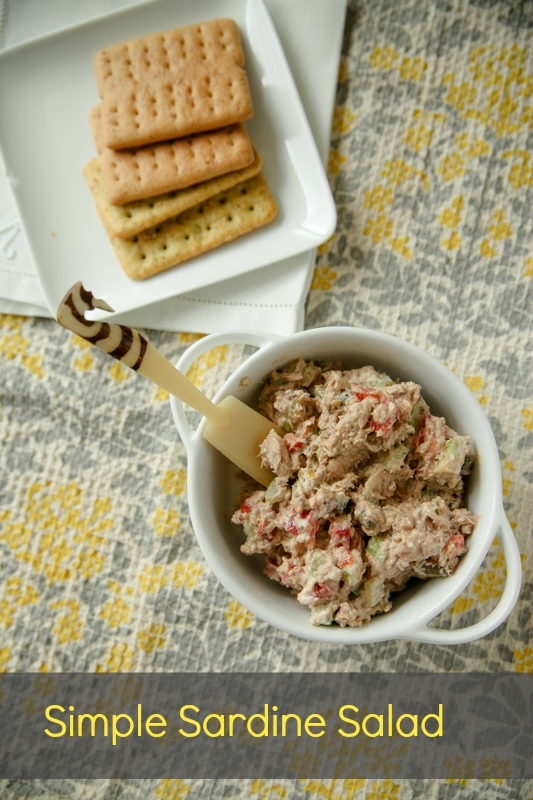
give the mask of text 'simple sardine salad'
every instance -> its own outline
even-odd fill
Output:
[[[412,577],[423,579],[452,575],[465,549],[465,538],[472,533],[478,518],[463,506],[463,478],[471,469],[470,439],[450,429],[443,418],[432,415],[415,382],[395,382],[370,366],[342,372],[339,363],[319,364],[299,359],[270,374],[260,396],[259,411],[288,432],[281,438],[273,429],[261,445],[262,463],[277,475],[266,490],[248,482],[239,498],[240,507],[231,519],[244,527],[246,541],[240,549],[246,554],[264,553],[266,560],[265,574],[290,589],[301,603],[310,607],[312,625],[360,626],[376,614],[391,610],[390,593],[401,591]]]

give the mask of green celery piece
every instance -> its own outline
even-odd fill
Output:
[[[313,554],[310,561],[309,568],[309,574],[315,574],[323,566],[327,563],[328,559],[324,552],[320,550],[314,550]]]
[[[461,448],[459,437],[455,437],[448,440],[444,446],[441,458],[438,461],[436,468],[438,472],[449,472],[451,467],[454,465],[458,458],[461,458],[460,466],[462,466],[464,459],[464,455]]]
[[[395,447],[388,457],[384,459],[383,466],[390,472],[397,472],[403,464],[406,457],[409,452],[409,448],[402,444]]]
[[[274,479],[269,485],[266,490],[264,497],[265,501],[273,504],[278,501],[282,493],[280,488]]]
[[[379,535],[371,537],[367,545],[366,549],[367,553],[368,553],[378,560],[384,562],[387,555],[384,537]]]
[[[285,373],[289,373],[294,372],[298,362],[298,359],[294,359],[282,367],[282,372]]]
[[[364,591],[367,602],[369,606],[374,606],[378,604],[381,599],[383,592],[383,585],[381,581],[377,579],[373,579],[364,583]]]
[[[321,371],[319,367],[306,364],[302,374],[305,380],[305,384],[302,380],[303,385],[309,385],[319,375]]]
[[[389,386],[393,385],[393,382],[388,375],[384,375],[371,381],[368,381],[365,385],[378,388],[378,387]]]

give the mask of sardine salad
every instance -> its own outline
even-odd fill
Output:
[[[453,431],[442,417],[433,416],[414,382],[396,382],[371,366],[343,371],[338,363],[320,364],[299,359],[270,374],[259,398],[259,411],[287,432],[282,438],[273,429],[261,444],[261,462],[277,476],[266,489],[248,483],[241,493],[232,521],[243,526],[246,539],[240,550],[246,554],[264,553],[266,575],[291,590],[301,604],[309,606],[312,625],[360,626],[376,614],[391,610],[391,594],[404,589],[411,578],[425,579],[452,575],[466,549],[465,539],[472,533],[478,518],[463,506],[464,478],[473,467],[470,439]]]

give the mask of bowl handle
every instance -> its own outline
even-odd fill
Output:
[[[203,337],[188,348],[182,355],[176,365],[177,369],[185,375],[194,362],[204,353],[217,346],[232,344],[248,344],[262,349],[269,346],[282,337],[273,334],[254,331],[242,331],[237,332],[225,332],[212,334]],[[197,435],[197,431],[191,428],[186,417],[182,401],[174,397],[170,397],[173,416],[181,438],[188,453]]]
[[[486,618],[466,628],[449,630],[424,627],[418,630],[411,631],[410,635],[406,638],[427,643],[453,645],[469,642],[485,636],[501,624],[508,617],[516,603],[519,595],[522,575],[522,564],[519,549],[512,529],[502,508],[500,521],[501,543],[506,563],[507,572],[505,589],[497,605]]]

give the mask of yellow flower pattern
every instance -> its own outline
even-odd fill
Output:
[[[198,578],[204,571],[202,566],[191,561],[185,562],[178,562],[173,568],[169,578],[170,582],[177,588],[184,586],[188,589],[192,589],[196,584]]]
[[[155,593],[166,585],[166,578],[164,575],[164,567],[159,565],[155,566],[148,566],[138,578],[138,582],[141,592],[151,595]]]
[[[140,631],[137,637],[138,641],[138,646],[149,654],[153,652],[155,648],[163,648],[166,644],[167,640],[163,635],[166,630],[166,626],[162,624],[159,625],[152,623],[147,630]]]
[[[124,599],[119,597],[107,602],[100,614],[100,617],[107,621],[110,628],[117,629],[122,625],[128,623],[131,617],[132,606],[127,604]]]
[[[0,337],[0,355],[8,360],[20,363],[29,371],[39,378],[43,378],[45,374],[42,365],[42,355],[37,353],[28,353],[29,344],[29,340],[22,335],[22,326],[26,319],[25,317],[19,317],[15,315],[0,315],[0,327],[6,328],[8,332]]]
[[[200,387],[202,385],[206,371],[214,368],[219,364],[225,362],[228,348],[226,344],[214,348],[206,353],[202,354],[198,360],[192,366],[187,372],[187,376],[195,385]]]
[[[128,672],[132,670],[134,662],[134,649],[124,643],[116,643],[111,646],[108,657],[104,665],[97,664],[95,672]]]
[[[223,614],[230,628],[239,628],[243,629],[247,628],[252,624],[253,616],[246,608],[236,601],[232,601],[228,604],[227,611]]]
[[[192,786],[188,782],[178,779],[163,779],[155,790],[155,796],[160,800],[180,800],[190,794]]]
[[[77,482],[53,486],[50,482],[43,484],[35,483],[28,488],[21,516],[16,522],[5,522],[0,538],[13,553],[16,559],[26,562],[39,574],[45,575],[49,582],[68,580],[77,574],[86,580],[101,571],[105,560],[103,553],[107,544],[103,534],[113,526],[113,520],[108,517],[111,507],[109,499],[104,497],[96,499],[85,515],[82,509],[83,493]],[[33,527],[42,533],[37,549],[31,546]]]
[[[159,484],[162,488],[165,495],[172,494],[176,496],[181,496],[184,494],[186,485],[186,472],[182,468],[177,470],[166,470],[164,476],[159,482]]]
[[[157,536],[165,536],[170,537],[174,536],[181,526],[178,512],[172,509],[164,509],[157,507],[151,521],[154,527],[155,532]]]
[[[317,267],[314,272],[310,290],[313,291],[329,291],[331,288],[337,276],[337,272],[327,267]]]
[[[71,641],[76,641],[80,639],[82,634],[82,622],[79,616],[80,609],[79,604],[76,600],[68,599],[53,603],[50,607],[55,610],[60,609],[66,611],[59,619],[53,631],[61,645]]]

